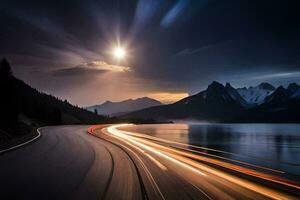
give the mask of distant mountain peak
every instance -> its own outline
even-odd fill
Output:
[[[224,87],[222,84],[216,81],[214,81],[207,87],[213,87],[217,86],[218,87],[223,86]]]
[[[229,82],[226,82],[226,83],[225,87],[228,88],[233,88]]]
[[[143,97],[139,98],[133,99],[132,98],[117,102],[107,101],[100,105],[96,105],[88,107],[87,106],[87,110],[92,111],[97,110],[98,114],[108,115],[115,116],[129,112],[141,109],[155,106],[162,105],[162,103],[154,99],[147,97]]]
[[[273,93],[265,98],[265,104],[267,103],[274,106],[275,105],[279,105],[283,104],[283,103],[288,101],[291,95],[291,93],[287,88],[286,90],[283,86],[279,86]]]
[[[289,96],[291,93],[292,92],[282,86],[279,86],[274,92],[273,94],[275,95],[282,94]]]
[[[272,85],[266,82],[262,82],[262,83],[258,85],[258,88],[268,90],[275,90],[276,88]]]
[[[156,100],[148,97],[140,97],[142,98],[138,98],[134,100],[139,100],[137,99],[142,100]]]
[[[214,81],[208,86],[207,91],[208,92],[212,90],[217,90],[224,89],[224,86],[220,83],[216,81]]]
[[[208,87],[206,91],[204,96],[208,101],[212,101],[216,100],[220,98],[225,100],[226,98],[226,101],[231,99],[230,95],[227,92],[225,87],[221,83],[214,81],[208,86]]]
[[[248,105],[245,99],[238,93],[237,89],[236,89],[233,87],[232,87],[230,83],[226,83],[225,88],[226,89],[228,93],[231,97],[233,99],[241,105],[241,106],[245,107],[249,106]]]
[[[280,85],[276,90],[277,91],[284,91],[286,89],[284,87]]]
[[[297,83],[293,82],[294,83],[290,83],[289,86],[290,87],[295,87],[293,86],[300,87]]]
[[[292,82],[294,83],[290,83],[288,86],[288,90],[289,90],[293,93],[300,89],[300,86],[296,83]]]
[[[260,105],[260,104],[264,103],[265,98],[270,95],[274,92],[275,88],[274,86],[266,82],[262,82],[262,83],[256,86],[255,87],[251,86],[247,88],[246,87],[237,89],[238,93],[243,97],[250,106]]]

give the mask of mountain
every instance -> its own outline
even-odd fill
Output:
[[[207,89],[195,95],[190,96],[172,104],[168,105],[158,106],[133,112],[121,117],[128,118],[132,117],[139,118],[150,118],[160,120],[193,119],[207,121],[230,122],[300,122],[300,86],[295,83],[290,84],[287,88],[281,86],[277,88],[267,83],[263,83],[255,87],[235,89],[228,82],[225,86],[215,81],[209,85]],[[244,99],[240,93],[253,98]],[[241,93],[237,90],[243,91]]]
[[[247,88],[246,87],[242,88],[238,88],[237,91],[250,106],[254,106],[259,105],[263,103],[266,97],[273,93],[276,88],[270,84],[268,83],[262,83],[255,87],[251,87]]]
[[[291,91],[292,95],[291,94],[291,98],[300,98],[300,87],[299,85],[295,83],[292,83],[288,85],[288,90]]]
[[[235,100],[242,106],[244,107],[248,107],[248,103],[240,94],[237,90],[230,85],[230,83],[226,83],[225,87],[229,95]]]
[[[0,108],[1,112],[0,117],[0,129],[9,131],[20,124],[26,122],[28,126],[45,125],[72,124],[89,124],[100,123],[108,120],[106,117],[100,116],[73,105],[72,105],[65,100],[65,102],[53,96],[41,92],[31,87],[21,80],[17,79],[13,74],[10,66],[6,59],[3,59],[0,64],[0,90],[1,94],[0,103]]]
[[[258,106],[252,109],[249,116],[246,116],[256,122],[264,121],[267,122],[278,122],[282,123],[286,122],[290,123],[291,122],[295,122],[300,123],[300,98],[298,98],[297,93],[299,92],[299,88],[295,90],[297,84],[290,84],[289,87],[285,88],[281,86],[276,89],[273,93],[265,98],[265,102]]]
[[[266,97],[264,102],[260,107],[272,109],[284,109],[288,107],[292,102],[295,102],[299,100],[298,98],[299,96],[298,95],[300,90],[300,86],[295,83],[290,83],[287,88],[282,87],[284,86],[279,86],[272,94]]]
[[[300,86],[296,83],[290,83],[287,88],[289,90],[293,93],[297,92],[300,88]]]
[[[96,105],[88,107],[87,106],[87,110],[93,112],[97,111],[97,113],[103,115],[116,116],[124,114],[130,112],[150,107],[162,105],[162,103],[154,99],[153,99],[146,97],[141,97],[143,98],[131,99],[126,100],[119,102],[115,102],[107,101],[104,103],[100,105]]]
[[[280,86],[270,95],[266,97],[264,103],[263,102],[262,106],[266,106],[274,108],[278,106],[280,106],[284,105],[291,100],[290,99],[292,93],[293,92],[288,89],[286,89],[282,86]]]
[[[169,105],[157,106],[149,108],[134,112],[122,117],[152,118],[160,120],[171,119],[187,119],[189,118],[203,120],[222,121],[225,119],[231,120],[235,118],[243,112],[244,108],[240,104],[228,91],[223,85],[215,81],[209,85],[207,89],[195,95],[190,96],[183,99],[175,103]]]
[[[298,90],[290,97],[300,99],[300,90]]]

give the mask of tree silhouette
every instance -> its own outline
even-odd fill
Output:
[[[60,125],[62,122],[62,118],[61,114],[62,116],[60,109],[56,107],[51,111],[50,110],[49,117],[49,123],[50,123],[54,125]]]
[[[12,71],[10,65],[7,60],[3,58],[0,63],[0,90],[1,94],[0,103],[0,125],[5,129],[7,129],[16,125],[18,121],[18,116],[20,112],[20,108],[19,103],[20,102],[19,95],[17,87],[15,83],[15,79],[13,76]]]
[[[94,113],[98,115],[98,113],[97,109],[94,109]]]
[[[5,77],[12,76],[12,72],[11,67],[7,60],[4,58],[1,60],[0,67],[0,75],[1,77]]]

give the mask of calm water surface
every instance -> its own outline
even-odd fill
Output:
[[[183,143],[220,150],[236,154],[238,155],[222,154],[226,157],[280,170],[287,172],[286,177],[300,181],[300,124],[160,124],[158,125],[140,125],[127,127],[126,130],[138,132],[161,138]]]

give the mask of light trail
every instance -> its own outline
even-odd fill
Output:
[[[166,167],[153,157],[149,154],[145,153],[145,155],[151,159],[155,164],[163,170],[165,171],[168,169]]]
[[[197,146],[189,144],[177,142],[156,137],[144,134],[123,130],[126,134],[138,137],[145,138],[151,140],[175,145],[182,146],[189,148],[190,147],[196,149],[214,152],[231,155],[238,157],[247,157],[258,160],[260,160],[263,158],[259,158],[255,156],[250,155],[246,155],[238,154],[226,151],[215,149],[209,148],[207,147]],[[278,173],[286,173],[286,172],[261,166],[248,163],[239,161],[240,160],[235,160],[231,159],[230,161],[235,162],[239,162],[239,163],[255,167],[271,171]],[[283,162],[285,161],[281,162],[284,164],[296,166],[300,166],[300,165],[294,163],[288,162]],[[267,161],[271,162],[275,162],[277,161],[267,159]],[[135,124],[127,124],[127,126],[132,126]],[[227,158],[223,157],[221,158],[225,159],[230,160]],[[215,156],[214,154],[210,154],[208,155]],[[190,150],[191,152],[191,149],[185,149],[189,151]],[[297,146],[293,146],[293,147],[298,148]],[[265,157],[263,160],[266,161]],[[196,151],[199,153],[202,153],[198,151]]]
[[[127,125],[125,124],[122,125],[117,127],[111,127],[115,130],[114,131],[121,135],[122,135],[123,139],[125,139],[132,138],[129,140],[134,140],[147,145],[153,147],[157,149],[165,150],[166,152],[170,152],[187,157],[208,163],[211,163],[216,165],[222,167],[232,170],[251,176],[284,185],[298,189],[300,189],[300,185],[295,185],[294,183],[282,178],[259,172],[254,170],[239,166],[226,162],[225,162],[218,160],[201,156],[186,152],[177,150],[172,148],[166,147],[164,145],[160,145],[140,138],[132,137],[132,134],[127,134],[131,132],[116,129]],[[263,168],[265,169],[269,169],[271,171],[276,171],[268,168]],[[251,166],[251,163],[247,165]],[[224,157],[219,157],[222,158]]]
[[[251,191],[253,195],[255,194],[259,194],[272,199],[297,199],[295,197],[269,187],[262,185],[261,181],[258,182],[251,179],[245,179],[211,166],[202,163],[208,163],[232,170],[261,180],[269,181],[275,184],[279,184],[299,190],[300,188],[298,184],[279,177],[263,173],[216,159],[205,157],[205,154],[201,155],[196,155],[197,151],[190,151],[184,148],[173,147],[155,142],[152,138],[147,138],[147,136],[141,136],[141,134],[135,135],[137,134],[117,129],[128,125],[127,124],[113,125],[103,129],[102,133],[105,133],[108,137],[112,137],[124,143],[137,150],[143,155],[148,158],[163,171],[166,171],[168,164],[173,163],[178,168],[189,170],[185,172],[184,171],[176,172],[184,176],[189,177],[189,180],[185,180],[188,182],[200,191],[204,192],[206,195],[208,191],[213,194],[214,184],[218,184],[225,185],[222,187],[227,187],[226,180],[232,184],[232,189],[238,192],[240,187],[245,188],[246,191]],[[192,181],[196,181],[193,176],[188,171],[195,173],[199,175],[205,179],[210,182],[207,186],[202,184],[201,187],[206,189],[207,191],[204,191]],[[245,191],[245,195],[252,197],[251,193]],[[224,194],[226,193],[219,189],[219,196],[222,192]],[[141,157],[139,160],[144,164]],[[160,159],[164,160],[164,162],[160,162]],[[150,175],[150,171],[147,169]],[[151,176],[154,182],[155,182],[152,176]]]
[[[131,145],[130,143],[126,142],[126,144],[127,144],[134,148],[135,149],[136,149],[140,152],[145,155],[151,160],[160,168],[165,171],[167,170],[167,168],[157,160],[149,154],[147,153],[139,147],[135,146],[136,145]]]
[[[138,160],[145,172],[150,181],[152,186],[157,192],[163,200],[165,200],[165,198],[163,194],[158,186],[158,185],[153,177],[151,173],[147,167],[144,163],[143,161],[138,154],[129,148],[125,146],[122,144],[118,143],[119,146],[127,150],[133,154]],[[132,147],[133,147],[135,146],[127,142],[124,142],[127,144]],[[144,152],[143,150],[140,151]],[[137,147],[136,148],[137,150]]]
[[[240,157],[244,157],[244,155],[242,155],[225,151],[213,149],[205,147],[201,147],[193,145],[177,142],[159,138],[142,134],[122,130],[124,134],[131,135],[136,137],[143,138],[154,141],[181,146],[187,147],[185,148],[181,147],[177,147],[175,148],[180,148],[186,151],[191,151],[189,152],[197,153],[226,160],[237,163],[253,167],[258,168],[265,170],[283,174],[286,173],[283,171],[274,169],[253,164],[237,160],[232,159],[203,152],[190,149],[188,149],[188,147],[192,147],[192,148],[204,150],[221,153],[225,154],[232,155]],[[133,124],[129,124],[126,126],[131,125]]]
[[[136,140],[140,142],[151,146],[156,148],[157,149],[162,149],[166,151],[167,152],[172,152],[178,155],[183,155],[183,156],[199,160],[204,161],[208,163],[212,163],[219,166],[245,174],[259,178],[273,182],[274,182],[298,189],[300,189],[300,186],[289,182],[288,180],[275,176],[270,175],[258,172],[254,170],[249,169],[229,163],[210,158],[205,157],[196,155],[190,153],[184,152],[161,145],[141,139],[142,138],[134,138],[132,139]],[[133,138],[131,136],[126,135],[126,132],[122,134],[126,136],[124,137],[123,135],[124,140],[127,137]],[[116,127],[115,130],[119,131],[119,134],[123,132],[122,130],[118,130]]]
[[[122,126],[120,125],[114,125],[116,126],[111,126],[107,128],[108,132],[116,136],[124,139],[143,148],[169,160],[186,168],[189,169],[194,172],[201,175],[206,176],[204,173],[188,165],[173,158],[165,154],[158,151],[153,148],[136,141],[132,139],[128,138],[126,134],[122,134],[120,130],[119,130],[115,128]]]

